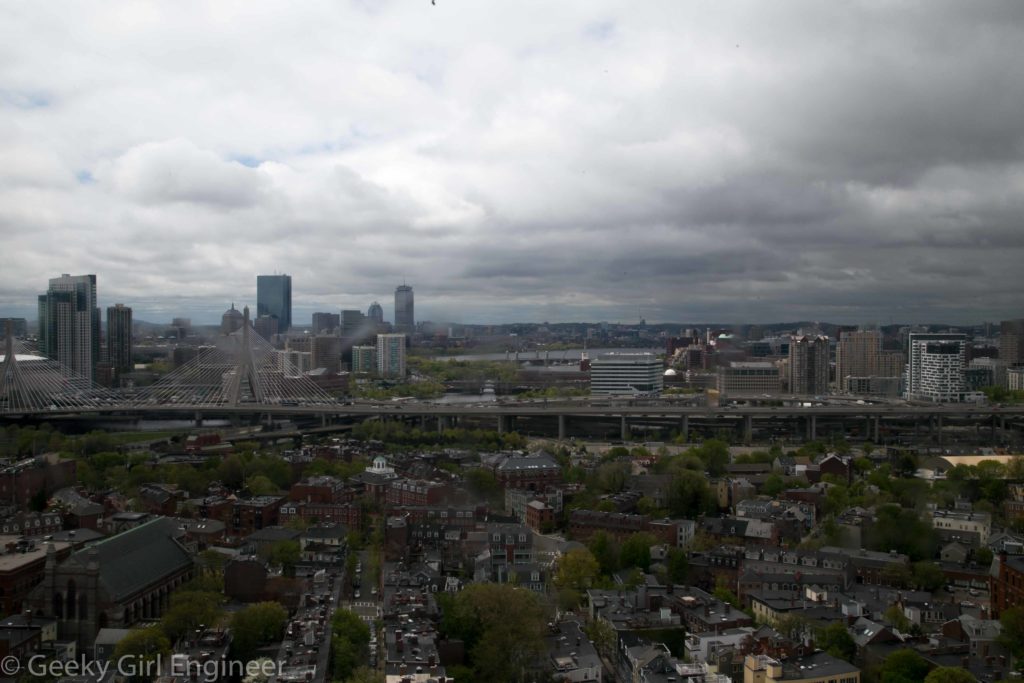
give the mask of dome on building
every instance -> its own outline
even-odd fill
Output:
[[[235,309],[232,302],[231,308],[222,315],[221,334],[230,334],[242,328],[244,321],[244,317],[242,312]]]
[[[664,376],[668,377],[675,376],[677,375],[677,371],[673,368],[669,368],[664,372]]]
[[[377,473],[392,473],[395,471],[389,466],[385,457],[381,456],[374,457],[370,471]]]

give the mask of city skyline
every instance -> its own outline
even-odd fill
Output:
[[[637,7],[608,2],[469,4],[439,2],[327,5],[145,6],[115,1],[98,8],[13,5],[0,10],[8,57],[0,68],[0,226],[9,258],[0,276],[0,315],[28,317],[49,273],[96,273],[101,280],[100,306],[125,303],[140,320],[214,320],[233,301],[254,304],[253,275],[282,271],[293,274],[296,317],[390,301],[393,287],[405,279],[420,291],[417,318],[472,323],[647,319],[651,322],[696,320],[974,323],[1018,317],[1024,233],[1020,228],[1023,82],[1015,75],[1024,33],[1024,7],[1014,4],[911,3],[903,5],[738,2],[711,6],[656,2]]]

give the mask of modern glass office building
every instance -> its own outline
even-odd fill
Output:
[[[257,318],[266,315],[276,318],[278,322],[277,332],[283,334],[290,329],[292,322],[292,284],[290,275],[258,275],[257,280]]]

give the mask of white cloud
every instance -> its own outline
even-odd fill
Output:
[[[641,304],[651,320],[826,318],[848,321],[951,316],[964,319],[1018,315],[1022,168],[1024,84],[1015,72],[1024,35],[1024,12],[1011,3],[966,7],[944,2],[888,6],[871,3],[618,3],[601,0],[543,3],[394,2],[222,3],[115,0],[88,7],[73,3],[11,4],[0,7],[0,233],[10,257],[0,273],[0,309],[31,315],[34,294],[60,272],[97,272],[101,301],[135,303],[140,318],[181,314],[211,319],[232,301],[252,300],[257,272],[291,272],[297,307],[333,309],[385,302],[403,277],[416,287],[418,314],[469,319],[633,317]]]

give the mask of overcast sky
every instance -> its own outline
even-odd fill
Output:
[[[1024,316],[1024,2],[796,2],[540,0],[398,0],[10,2],[0,2],[0,315],[35,317],[35,297],[60,273],[97,273],[101,306],[124,301],[138,318],[162,323],[177,315],[213,323],[230,303],[254,305],[256,274],[291,273],[296,322],[308,321],[314,310],[363,309],[378,299],[391,320],[394,288],[404,280],[415,289],[417,319],[474,322],[611,320],[759,322],[806,319],[839,322],[974,322]]]

